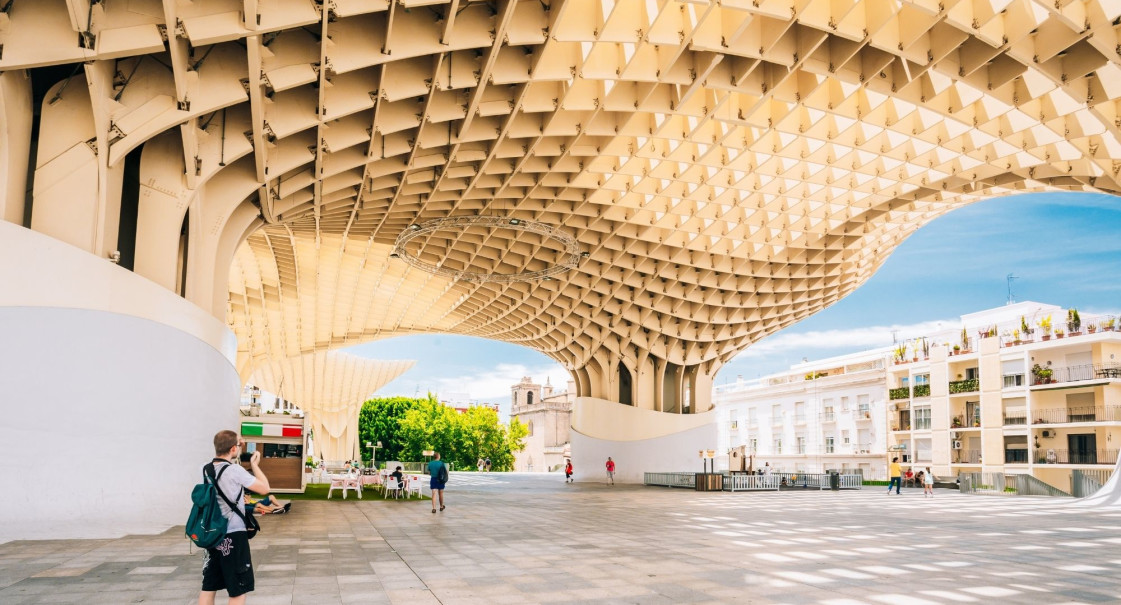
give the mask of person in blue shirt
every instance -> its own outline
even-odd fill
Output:
[[[436,451],[433,459],[428,464],[428,472],[430,476],[430,487],[432,494],[432,513],[437,513],[436,503],[439,498],[439,511],[445,510],[444,499],[444,490],[448,475],[446,466],[441,460],[441,455]]]

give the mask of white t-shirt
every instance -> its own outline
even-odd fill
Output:
[[[255,477],[238,464],[214,462],[214,468],[216,475],[221,472],[221,476],[218,482],[218,487],[226,497],[236,504],[242,505],[244,501],[244,490],[256,481]],[[227,534],[239,531],[245,531],[245,524],[241,517],[232,511],[220,495],[218,498],[219,507],[227,521]],[[228,466],[227,470],[220,472]],[[244,513],[244,507],[240,512]]]
[[[930,472],[925,472],[923,479],[925,485],[933,485],[934,481],[933,474]]]

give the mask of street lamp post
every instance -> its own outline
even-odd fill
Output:
[[[376,468],[376,449],[383,447],[382,442],[378,441],[376,443],[367,441],[366,443],[366,447],[371,449],[371,468]]]

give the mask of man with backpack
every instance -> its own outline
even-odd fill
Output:
[[[445,486],[448,479],[448,473],[446,464],[442,462],[440,453],[436,452],[433,459],[428,464],[428,472],[430,476],[430,487],[432,494],[432,514],[437,512],[436,505],[438,496],[439,502],[439,511],[443,511],[445,508],[443,495]]]
[[[252,475],[239,464],[239,454],[244,443],[236,432],[224,429],[214,436],[215,458],[203,468],[204,483],[209,482],[216,488],[217,505],[226,521],[225,535],[218,540],[216,545],[207,548],[203,568],[202,588],[198,600],[199,605],[213,605],[218,590],[227,589],[230,605],[245,604],[246,594],[254,590],[254,580],[246,518],[241,508],[246,490],[262,495],[267,495],[270,489],[267,479],[259,467],[260,451],[254,452],[249,459]],[[188,532],[192,531],[192,524],[188,522]],[[248,521],[255,527],[255,521]],[[190,535],[197,542],[196,535]]]

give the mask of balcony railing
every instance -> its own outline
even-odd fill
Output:
[[[899,388],[889,389],[889,400],[909,399],[910,395],[910,391],[908,387],[901,387]]]
[[[1116,465],[1119,450],[1113,449],[1083,450],[1049,449],[1045,450],[1036,450],[1036,464],[1085,464]]]
[[[1032,386],[1040,385],[1083,381],[1099,379],[1121,378],[1121,364],[1115,363],[1108,364],[1089,364],[1051,368],[1043,368],[1033,371],[1031,382]]]
[[[835,422],[835,416],[834,412],[824,412],[822,415],[822,422]]]
[[[913,389],[913,393],[912,396],[916,398],[923,397],[930,397],[930,384],[916,384]]]
[[[1004,425],[1027,425],[1027,419],[1026,412],[1023,413],[1008,413],[1004,414],[1003,421]]]
[[[1094,422],[1121,421],[1121,406],[1081,406],[1069,408],[1057,408],[1036,410],[1032,411],[1033,424],[1057,424],[1083,422]]]
[[[861,454],[866,454],[871,453],[871,443],[858,443],[853,446],[854,448],[854,453]]]
[[[979,391],[979,380],[975,378],[969,379],[954,381],[948,382],[949,394],[973,393]]]
[[[959,464],[981,464],[981,450],[968,450],[962,449],[960,450],[952,450],[951,459],[952,463]]]

